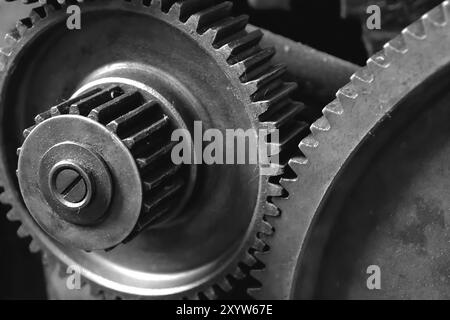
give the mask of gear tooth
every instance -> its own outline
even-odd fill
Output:
[[[39,124],[48,119],[52,117],[52,115],[51,111],[45,111],[45,112],[38,114],[34,119],[35,123],[38,124]]]
[[[447,13],[444,8],[443,4],[441,2],[441,4],[437,6],[425,14],[424,14],[422,18],[424,21],[425,25],[425,29],[429,29],[434,30],[442,27],[446,25],[447,23]]]
[[[323,110],[323,114],[328,118],[326,119],[333,119],[337,117],[341,117],[343,115],[344,111],[344,109],[341,104],[338,100],[334,100],[326,106],[325,107]]]
[[[272,176],[279,176],[283,174],[285,170],[285,166],[282,165],[277,163],[271,162],[268,167],[265,167],[263,168],[269,172],[270,173],[265,175]]]
[[[211,25],[209,29],[203,34],[203,38],[204,38],[206,42],[215,47],[219,48],[227,43],[227,39],[243,31],[248,23],[248,16],[243,15],[236,17],[229,17],[222,20]]]
[[[271,217],[276,217],[280,216],[280,211],[278,207],[274,204],[271,202],[266,202],[265,207],[265,215]],[[284,188],[283,189],[284,191]]]
[[[384,45],[384,53],[387,57],[391,59],[395,59],[400,57],[408,52],[407,48],[403,35],[399,35]]]
[[[266,100],[267,101],[260,101],[251,103],[251,109],[253,110],[252,113],[256,115],[261,115],[269,111],[270,105],[270,101]]]
[[[247,253],[243,259],[242,263],[243,263],[247,266],[251,268],[252,267],[257,264],[258,260],[252,255],[254,254]]]
[[[178,19],[183,22],[186,22],[190,16],[206,8],[211,4],[211,0],[186,0],[182,1],[176,1],[170,8],[168,14]]]
[[[16,45],[16,43],[20,41],[21,37],[19,30],[17,28],[13,28],[10,32],[6,33],[4,39],[7,45],[12,46]]]
[[[233,57],[238,55],[253,46],[258,45],[262,38],[263,34],[261,30],[256,30],[251,32],[241,35],[233,39],[222,44],[217,45],[221,48],[218,50],[228,58],[226,59],[233,59]]]
[[[261,224],[261,233],[262,233],[269,236],[273,234],[274,230],[270,223],[267,223],[269,222],[263,220]]]
[[[232,11],[233,4],[229,1],[225,1],[202,10],[191,15],[186,23],[189,25],[200,34],[204,33],[212,24],[223,19],[230,16]]]
[[[242,54],[229,59],[229,64],[233,66],[238,65],[240,69],[238,77],[246,77],[249,70],[253,70],[259,67],[266,65],[273,57],[277,53],[273,47],[263,49],[255,48],[248,50]]]
[[[123,90],[118,86],[112,86],[103,90],[94,90],[90,91],[83,95],[78,97],[62,103],[56,108],[61,112],[66,113],[67,111],[71,114],[86,116],[95,108],[112,100],[123,94]]]
[[[210,300],[214,300],[218,299],[218,294],[216,290],[212,287],[208,287],[203,293],[209,301]]]
[[[5,58],[5,64],[6,66],[7,59],[11,56],[13,48],[12,46],[5,46],[0,48],[0,57],[2,57],[2,55],[4,60]],[[6,40],[6,35],[5,38]]]
[[[6,204],[12,203],[11,202],[11,196],[9,192],[7,190],[3,190],[2,188],[0,188],[0,202]],[[1,192],[2,190],[4,192]]]
[[[177,0],[154,0],[151,2],[151,6],[156,8],[157,9],[158,9],[165,13],[168,13],[171,7]]]
[[[331,128],[331,126],[326,117],[321,117],[312,124],[311,127],[310,127],[313,134],[320,134],[320,133],[329,131]]]
[[[23,133],[23,137],[26,139],[31,132],[36,126],[32,126],[32,127],[25,129]]]
[[[262,97],[267,96],[271,93],[272,86],[279,86],[279,82],[274,84],[275,81],[281,81],[280,79],[284,74],[286,70],[286,66],[282,65],[275,66],[268,66],[261,74],[261,70],[256,69],[256,70],[246,73],[241,77],[241,81],[243,81],[244,85],[247,90],[249,95],[253,95]],[[258,101],[263,99],[257,98]]]
[[[289,166],[294,172],[297,176],[299,176],[304,167],[310,164],[308,158],[304,157],[295,157],[289,160]],[[308,141],[305,143],[311,143],[314,145],[318,146],[318,142],[313,139],[311,140],[314,140],[310,142]],[[281,185],[287,189],[285,185],[282,182]],[[286,181],[290,179],[282,179]],[[310,140],[310,138],[309,139],[305,139],[302,141],[306,140]],[[304,148],[301,146],[300,146],[300,147]]]
[[[170,122],[170,120],[165,114],[161,119],[157,121],[148,127],[127,138],[123,139],[123,141],[127,147],[131,150],[132,149],[139,143],[147,139],[161,129],[168,126]]]
[[[387,56],[383,53],[385,52],[380,52],[370,57],[367,61],[367,66],[371,72],[375,74],[375,76],[390,66],[390,61],[389,63]]]
[[[7,216],[8,220],[9,220],[13,222],[18,221],[20,221],[20,217],[16,210],[12,209],[8,211]],[[2,201],[4,200],[0,199],[1,202],[4,202]]]
[[[372,73],[366,65],[365,67],[361,68],[352,75],[351,78],[352,84],[357,88],[364,87],[364,88],[371,84],[373,82],[374,78],[373,74]]]
[[[402,31],[402,34],[407,47],[412,47],[416,46],[421,45],[422,39],[423,41],[426,37],[425,27],[422,19],[420,19],[413,23]]]
[[[88,117],[105,125],[113,119],[123,115],[130,112],[137,107],[141,103],[142,97],[138,91],[132,90],[134,91],[124,93],[109,101],[91,110]]]
[[[161,205],[168,202],[168,200],[175,196],[184,186],[184,182],[180,179],[179,179],[174,182],[163,186],[163,188],[159,188],[160,190],[155,191],[155,194],[150,197],[144,198],[143,213],[143,217],[140,218],[141,229],[162,215],[165,214],[168,209],[166,205],[161,208]]]
[[[21,224],[17,230],[17,235],[21,238],[25,238],[29,236],[30,235],[25,226],[22,223],[22,226]]]
[[[149,155],[145,157],[141,157],[136,160],[137,164],[141,171],[143,171],[151,165],[157,161],[161,159],[170,153],[174,146],[175,146],[176,142],[171,142],[171,143],[163,145],[158,149],[153,152]]]
[[[243,280],[246,276],[245,272],[241,269],[242,268],[238,266],[233,272],[231,276],[237,280]]]
[[[267,191],[268,196],[281,196],[283,193],[283,188],[277,184],[271,183],[269,182],[267,185],[268,190]]]
[[[343,108],[345,113],[345,109],[351,110],[356,101],[358,94],[354,86],[350,83],[343,87],[343,88],[339,89],[336,95],[339,102]]]
[[[311,136],[308,136],[301,141],[299,145],[300,150],[306,154],[307,154],[312,151],[310,150],[312,149],[317,149],[319,145],[319,142]]]
[[[32,9],[29,17],[33,25],[35,24],[46,17],[46,14],[45,9],[41,6]]]
[[[270,107],[274,106],[280,103],[284,100],[289,99],[293,93],[294,93],[298,86],[296,83],[283,83],[283,85],[270,96],[267,101]]]
[[[219,288],[225,292],[230,292],[233,288],[229,280],[225,278],[222,278],[218,283]]]
[[[264,129],[270,130],[274,130],[279,128],[296,118],[302,112],[306,111],[306,107],[303,103],[297,102],[288,102],[285,104],[280,104],[271,108],[266,112],[259,116],[260,123],[260,127]]]
[[[262,239],[258,238],[256,238],[253,244],[253,248],[258,252],[264,252],[266,248],[267,245],[266,244]]]
[[[159,174],[153,175],[151,177],[147,176],[143,177],[144,192],[149,192],[152,190],[154,190],[161,185],[168,179],[172,178],[181,168],[182,167],[178,165],[174,165],[160,172]]]
[[[33,253],[39,253],[37,252],[41,251],[41,247],[36,239],[32,239],[29,245],[29,250]]]
[[[276,90],[271,91],[269,95],[258,95],[253,96],[254,100],[262,99],[259,101],[255,101],[252,105],[252,109],[253,107],[255,114],[262,115],[267,112],[271,113],[271,109],[278,109],[277,106],[281,105],[287,101],[291,95],[297,88],[297,83],[284,83]]]
[[[31,29],[32,23],[31,25],[31,20],[27,18],[28,19],[23,19],[18,21],[16,24],[16,28],[20,36],[21,38],[30,27]]]
[[[159,104],[155,101],[150,101],[145,103],[137,108],[132,110],[107,124],[106,127],[111,131],[115,133],[120,136],[123,132],[127,130],[141,120],[143,116],[148,114]]]
[[[254,255],[257,261],[262,261],[263,258],[268,255],[268,252],[262,250],[260,251],[256,251],[255,250]]]

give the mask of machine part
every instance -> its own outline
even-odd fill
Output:
[[[169,157],[172,149],[171,132],[177,128],[186,126],[172,106],[168,105],[163,110],[164,102],[158,100],[149,93],[141,93],[135,88],[115,85],[104,88],[93,85],[85,86],[86,92],[78,91],[77,96],[35,117],[36,125],[25,130],[26,139],[19,151],[18,179],[23,198],[30,212],[41,227],[59,242],[65,245],[89,251],[110,249],[125,241],[129,241],[151,225],[166,223],[183,208],[192,193],[196,170],[195,166],[184,171],[181,165],[174,165]],[[169,116],[169,112],[176,113]]]
[[[264,282],[264,286],[253,294],[258,298],[269,299],[313,298],[319,260],[335,215],[341,209],[349,190],[383,145],[417,115],[446,101],[448,89],[448,75],[450,60],[448,53],[450,49],[450,3],[445,1],[406,29],[398,36],[384,46],[384,50],[370,58],[367,65],[352,76],[351,82],[337,93],[337,99],[323,109],[324,116],[311,125],[312,134],[299,144],[301,155],[288,163],[291,169],[281,182],[289,193],[288,197],[272,199],[281,210],[282,214],[278,219],[269,220],[277,231],[268,241],[272,254],[260,257],[267,268],[259,271],[252,271],[252,275]],[[442,170],[438,186],[448,186],[448,171]],[[444,147],[438,151],[443,159],[448,159],[448,148]],[[448,196],[440,201],[448,204]],[[401,199],[400,205],[407,203]]]
[[[303,121],[307,109],[303,104],[292,102],[289,97],[297,86],[281,81],[285,68],[269,63],[275,51],[258,47],[263,34],[259,31],[246,32],[247,17],[230,17],[231,3],[199,0],[177,1],[111,1],[90,1],[83,4],[83,29],[77,32],[66,30],[64,9],[55,1],[34,9],[30,17],[21,21],[7,37],[11,45],[2,49],[0,57],[0,110],[2,157],[0,172],[5,188],[1,201],[13,205],[8,218],[21,221],[20,235],[32,235],[31,251],[43,250],[45,255],[52,254],[65,265],[79,265],[95,294],[102,292],[109,297],[175,298],[179,297],[212,298],[232,289],[232,284],[245,277],[249,269],[258,267],[257,253],[267,253],[266,239],[275,231],[267,221],[268,216],[278,217],[279,209],[268,200],[284,192],[275,177],[283,172],[284,165],[274,165],[274,177],[263,176],[259,165],[217,166],[200,167],[202,180],[197,179],[194,193],[174,223],[142,232],[134,240],[108,251],[87,252],[55,241],[41,229],[25,208],[14,174],[17,160],[14,150],[22,144],[21,132],[31,124],[30,114],[48,114],[48,108],[57,101],[70,99],[98,85],[132,84],[138,88],[145,88],[160,101],[169,101],[191,131],[193,120],[201,120],[205,129],[280,129],[280,157],[285,163],[292,157],[300,140],[309,133],[308,124]],[[85,116],[57,115],[39,123],[29,134],[29,139],[54,132],[65,132],[57,125],[80,126],[87,121],[90,128],[105,128],[89,120]],[[72,170],[63,174],[83,176],[87,169],[69,157],[64,157],[61,168]],[[99,152],[99,146],[90,149],[85,147],[93,138],[114,137],[105,131],[80,142],[75,134],[69,137],[90,153]],[[29,158],[28,154],[49,150],[59,141],[52,141],[40,150],[29,149],[27,139],[21,151],[21,158]],[[61,171],[60,162],[56,162],[56,169],[47,174],[57,180]],[[20,164],[19,177],[33,176]],[[81,189],[96,183],[84,177]],[[60,189],[55,183],[49,194]],[[101,154],[100,158],[109,162],[109,157]],[[24,187],[25,200],[31,199]],[[100,217],[89,217],[87,223]],[[115,206],[113,194],[110,206]],[[52,124],[47,132],[45,124]]]

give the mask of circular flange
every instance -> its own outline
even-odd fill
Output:
[[[122,242],[134,228],[142,208],[142,184],[137,166],[131,154],[119,138],[109,132],[107,128],[88,118],[75,115],[66,115],[48,119],[35,127],[22,146],[19,158],[18,178],[24,200],[36,222],[51,236],[63,244],[89,251],[112,248]],[[87,195],[81,203],[75,203],[71,205],[57,194],[56,180],[61,171],[68,169],[80,173],[87,186]]]

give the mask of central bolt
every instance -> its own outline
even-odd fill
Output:
[[[54,199],[56,200],[70,210],[75,210],[80,213],[79,209],[86,207],[90,203],[93,191],[92,182],[88,173],[83,168],[83,167],[72,161],[61,161],[53,167],[49,174],[50,189]]]
[[[79,172],[73,169],[62,169],[57,175],[55,182],[55,190],[61,198],[71,203],[75,204],[83,202],[86,198],[88,192],[87,188],[87,184],[85,180]]]

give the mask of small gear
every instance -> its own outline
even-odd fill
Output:
[[[123,241],[130,241],[148,226],[165,222],[182,207],[192,191],[188,189],[189,175],[195,171],[185,173],[181,165],[174,165],[169,156],[174,143],[170,139],[170,133],[179,126],[162,108],[160,102],[151,98],[146,98],[137,89],[113,86],[106,88],[93,88],[35,117],[36,125],[24,131],[26,139],[23,147],[19,149],[19,166],[18,175],[23,197],[35,219],[46,232],[53,236],[60,242],[86,250],[111,249]],[[116,218],[117,209],[127,211],[126,221],[109,222],[107,217]],[[122,207],[126,197],[137,205],[133,213],[133,206]],[[91,232],[87,230],[100,224],[110,224],[106,229],[96,228]],[[119,172],[126,171],[129,177],[133,171],[139,172],[130,179]],[[120,152],[126,152],[122,162],[116,162]],[[58,214],[48,220],[48,209]],[[61,232],[62,228],[72,229],[69,239],[66,232]],[[101,130],[93,121],[97,122],[110,131]],[[91,140],[85,138],[86,132],[90,133]],[[29,188],[36,181],[37,188]],[[117,138],[123,143],[118,148]],[[38,194],[43,201],[36,202]],[[39,163],[35,163],[35,159],[42,159]],[[115,136],[108,140],[107,135]],[[109,153],[112,148],[115,152]]]

